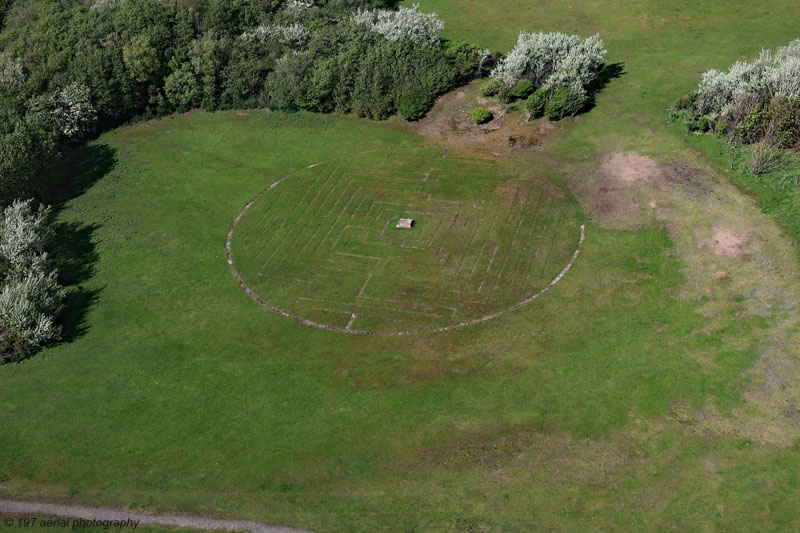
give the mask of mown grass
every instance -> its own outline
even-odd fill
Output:
[[[663,229],[611,230],[589,220],[583,252],[568,276],[534,304],[480,326],[451,333],[394,338],[355,337],[313,329],[265,311],[245,295],[228,273],[223,247],[230,220],[265,184],[264,176],[280,176],[310,163],[363,149],[418,145],[421,139],[377,124],[351,119],[255,112],[243,118],[234,113],[196,113],[133,126],[104,135],[80,155],[83,179],[59,211],[59,221],[83,253],[69,262],[75,302],[65,342],[25,362],[0,368],[0,476],[3,494],[139,508],[182,509],[329,531],[491,530],[790,530],[799,528],[800,450],[796,445],[781,448],[706,431],[683,414],[701,409],[724,414],[747,407],[742,398],[746,371],[761,354],[762,333],[775,319],[748,314],[735,287],[714,286],[717,311],[709,315],[707,294],[683,297],[686,261]],[[575,185],[588,162],[610,150],[633,149],[664,158],[694,157],[666,122],[666,110],[674,99],[690,90],[701,71],[789,40],[797,4],[782,1],[754,10],[745,2],[695,4],[598,2],[570,7],[556,1],[497,3],[428,1],[421,7],[438,11],[448,23],[446,35],[508,50],[520,28],[603,33],[613,62],[624,62],[624,73],[598,94],[596,108],[568,126],[542,154],[554,177]]]
[[[83,155],[115,153],[115,164],[60,211],[60,223],[94,227],[91,239],[98,260],[81,289],[99,294],[80,337],[2,370],[2,464],[5,490],[24,496],[35,487],[50,497],[137,507],[184,508],[327,530],[372,530],[486,523],[497,529],[515,529],[531,518],[519,492],[529,490],[545,516],[554,509],[544,501],[554,498],[573,509],[575,524],[589,517],[571,494],[574,481],[546,478],[495,480],[503,489],[476,492],[476,476],[484,476],[482,455],[461,462],[436,459],[468,446],[526,434],[521,449],[554,438],[568,446],[565,461],[592,464],[593,442],[606,443],[617,454],[633,454],[618,436],[634,421],[659,417],[679,401],[726,411],[741,404],[739,373],[753,361],[751,326],[729,318],[721,329],[694,311],[699,304],[674,298],[683,274],[663,231],[607,231],[590,224],[583,253],[568,276],[535,304],[483,325],[454,333],[391,339],[355,337],[313,329],[265,311],[244,294],[227,271],[223,244],[230,220],[269,177],[360,148],[413,145],[418,139],[355,119],[255,113],[247,118],[232,113],[194,114],[129,127],[101,137]],[[497,459],[524,478],[531,475],[525,462],[503,454]],[[479,503],[511,492],[500,512]],[[691,354],[714,354],[716,361],[703,368]],[[602,486],[623,472],[598,474]],[[579,482],[582,492],[604,498]],[[606,525],[618,523],[611,512]]]
[[[450,150],[444,158],[440,147],[411,150],[384,150],[347,155],[300,170],[258,196],[238,221],[231,242],[233,265],[246,284],[270,305],[305,320],[331,327],[387,333],[435,329],[469,322],[503,310],[539,292],[564,269],[578,245],[581,225],[575,200],[570,201],[557,185],[539,175],[529,164],[517,169],[508,161],[494,157],[475,158],[475,153]],[[396,229],[399,218],[413,217],[412,229]],[[274,178],[265,178],[265,185],[275,183]]]

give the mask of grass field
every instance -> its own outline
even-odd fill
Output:
[[[478,157],[432,148],[401,151],[382,150],[345,156],[326,162],[313,164],[269,185],[241,215],[231,239],[233,266],[249,288],[276,311],[325,327],[367,334],[393,335],[466,325],[507,310],[541,291],[564,270],[578,245],[580,232],[576,206],[556,184],[531,172],[529,165],[519,169],[496,157]],[[396,228],[401,217],[414,219],[412,229]]]
[[[797,36],[797,3],[777,0],[756,8],[742,1],[693,4],[601,1],[570,7],[560,2],[505,2],[427,0],[421,5],[446,19],[446,36],[508,50],[520,29],[602,32],[612,62],[624,62],[623,72],[598,95],[595,108],[575,122],[567,121],[530,160],[508,161],[514,169],[464,181],[464,191],[446,191],[462,206],[473,193],[487,202],[503,200],[495,188],[512,178],[564,185],[575,223],[586,222],[586,241],[568,276],[531,304],[488,322],[451,332],[395,337],[357,336],[308,327],[258,306],[231,277],[225,257],[226,234],[238,212],[272,182],[310,164],[372,149],[441,154],[441,148],[394,125],[327,116],[272,113],[196,113],[130,126],[104,135],[74,157],[76,180],[57,215],[64,247],[82,252],[66,265],[72,295],[66,341],[22,363],[0,367],[0,494],[158,510],[180,509],[327,531],[736,530],[800,528],[800,460],[796,355],[800,346],[795,304],[799,291],[796,246],[700,152],[666,124],[666,108],[695,84],[702,70],[726,65]],[[643,204],[620,213],[597,206],[601,161],[614,151],[635,151],[672,166],[685,162],[696,170],[697,180],[625,191]],[[705,244],[719,223],[747,233],[742,257],[717,255]]]

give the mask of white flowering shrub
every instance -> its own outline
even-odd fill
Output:
[[[767,70],[765,83],[772,91],[775,96],[781,96],[789,98],[796,98],[800,97],[800,57],[794,56],[786,56],[782,61],[778,62],[773,66]]]
[[[306,27],[299,23],[294,23],[289,25],[280,25],[276,24],[259,26],[242,34],[240,38],[250,41],[259,41],[265,45],[272,40],[276,40],[283,44],[292,48],[301,48],[308,40],[310,32]]]
[[[732,106],[746,97],[756,95],[765,89],[765,73],[774,60],[770,50],[764,50],[757,59],[752,62],[737,62],[726,72],[712,69],[703,74],[702,80],[699,86],[695,105],[700,112],[704,114],[710,113],[723,114],[730,110]]]
[[[48,107],[50,115],[61,135],[69,139],[76,140],[91,130],[97,118],[97,111],[92,102],[89,88],[81,84],[73,83],[53,94],[50,98]]]
[[[60,327],[55,323],[53,315],[59,309],[64,296],[64,291],[58,283],[55,270],[47,274],[40,272],[31,272],[22,278],[11,280],[0,287],[0,341],[6,336],[13,336],[24,341],[29,345],[36,347],[57,339],[60,334]]]
[[[25,202],[19,200],[3,210],[0,220],[0,280],[7,278],[20,278],[27,272],[34,270],[42,270],[46,262],[46,248],[52,237],[52,232],[48,225],[50,210],[41,205],[37,211],[32,210],[30,201]]]
[[[11,85],[15,85],[23,83],[26,81],[26,77],[22,62],[19,58],[8,52],[4,51],[0,51],[0,84]]]
[[[516,45],[504,60],[499,62],[490,75],[510,89],[524,78],[531,81],[536,89],[543,88],[547,90],[560,86],[570,87],[577,93],[585,93],[586,88],[594,79],[604,64],[604,59],[607,52],[598,34],[582,40],[579,36],[558,33],[533,33],[521,32]]]
[[[738,104],[749,99],[755,101],[767,101],[775,97],[800,98],[800,38],[783,47],[778,48],[774,54],[769,50],[763,50],[757,59],[750,62],[737,62],[726,72],[714,69],[705,72],[696,92],[695,107],[700,114],[725,115]]]
[[[361,24],[378,33],[391,42],[403,39],[407,39],[417,43],[435,44],[439,42],[439,34],[444,26],[444,22],[438,18],[437,13],[424,13],[419,11],[419,4],[414,4],[411,8],[401,7],[397,10],[383,10],[379,9],[367,10],[359,10],[353,17],[353,21],[357,24]]]
[[[91,9],[97,10],[104,9],[114,9],[119,7],[123,5],[126,0],[95,0],[91,5]]]
[[[50,268],[45,249],[53,234],[47,223],[50,213],[49,209],[40,206],[38,210],[32,210],[31,201],[16,200],[12,205],[0,210],[0,360],[19,355],[21,344],[28,348],[39,346],[59,337],[60,330],[53,319],[60,309],[65,293],[62,287],[58,284],[56,272]],[[14,353],[7,353],[12,344]]]
[[[310,9],[315,7],[313,0],[287,0],[282,7],[282,11],[288,14],[295,19],[304,19],[308,14]]]

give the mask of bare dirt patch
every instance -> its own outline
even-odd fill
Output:
[[[540,145],[544,134],[557,134],[558,126],[545,119],[529,123],[521,113],[509,113],[507,107],[492,99],[481,97],[478,93],[478,84],[473,84],[457,91],[446,94],[439,98],[426,116],[418,122],[401,126],[445,146],[462,147],[488,151],[496,154],[511,155],[530,150]],[[485,107],[495,116],[490,122],[477,126],[471,119],[470,112],[476,106]]]
[[[644,181],[653,181],[660,172],[659,165],[656,161],[646,156],[643,156],[634,152],[613,152],[606,157],[602,162],[600,168],[600,173],[623,183],[630,183]]]
[[[700,244],[700,249],[709,249],[718,255],[730,258],[740,258],[744,253],[742,246],[746,242],[746,237],[740,233],[737,234],[730,230],[722,227],[715,227],[712,238],[702,240]]]
[[[675,204],[677,194],[694,198],[702,197],[706,192],[704,183],[709,177],[706,173],[684,162],[661,162],[639,153],[615,151],[605,156],[597,163],[595,179],[587,181],[590,185],[581,187],[579,183],[575,192],[581,198],[585,208],[607,227],[622,229],[637,229],[651,225],[663,218],[661,211]]]

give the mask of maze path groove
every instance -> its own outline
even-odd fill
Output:
[[[409,152],[372,151],[308,166],[271,184],[243,208],[230,226],[225,253],[234,278],[254,300],[274,312],[315,327],[354,334],[404,335],[425,331],[446,331],[489,320],[537,298],[561,279],[578,256],[584,237],[583,225],[576,243],[577,211],[575,204],[552,192],[553,184],[492,159],[437,152],[422,149]],[[412,230],[397,230],[394,223],[401,217],[417,220]]]

